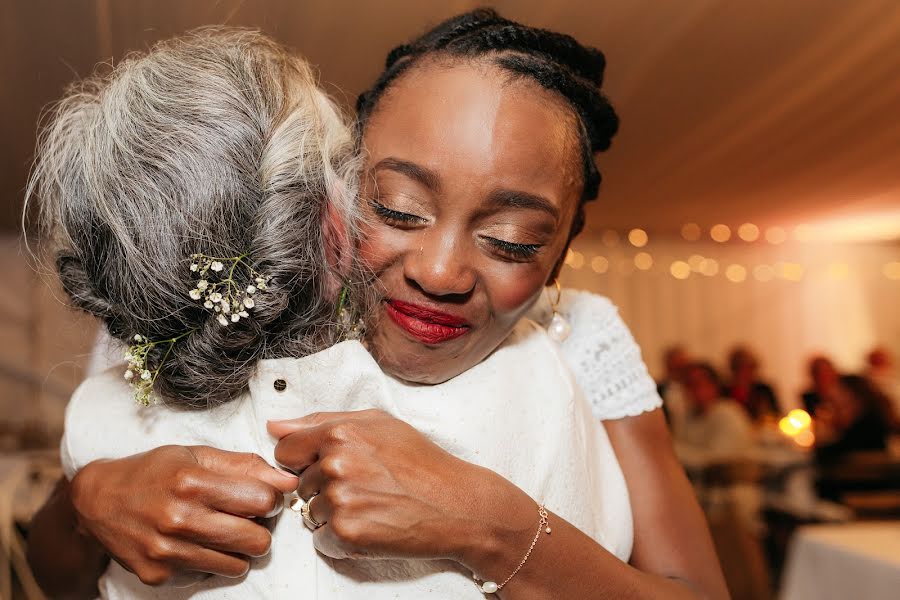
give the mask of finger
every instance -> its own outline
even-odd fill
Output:
[[[270,517],[278,513],[283,506],[284,496],[282,491],[261,481],[248,477],[228,477],[209,471],[204,471],[194,477],[195,481],[186,481],[182,483],[183,496],[190,499],[196,499],[213,510],[241,517]],[[192,476],[185,476],[188,480]]]
[[[204,547],[226,553],[250,557],[258,557],[267,555],[271,548],[272,534],[266,527],[252,520],[222,513],[212,513],[204,519],[192,541]]]
[[[279,439],[292,433],[317,427],[332,422],[345,419],[357,420],[371,418],[385,413],[378,409],[365,409],[367,410],[336,412],[318,412],[294,419],[267,421],[267,429],[272,436]]]
[[[332,516],[333,512],[333,508],[326,495],[321,493],[315,493],[308,501],[310,517],[317,523],[324,526],[328,523]]]
[[[321,461],[316,461],[304,470],[300,477],[300,483],[297,491],[299,496],[305,500],[316,494],[322,489],[323,477],[321,469]]]
[[[298,481],[296,476],[270,465],[257,454],[232,452],[217,449],[206,446],[190,446],[189,450],[201,466],[223,475],[238,476],[249,476],[266,483],[278,489],[283,493],[289,493],[296,489]]]
[[[192,546],[184,554],[178,566],[183,570],[201,572],[231,578],[237,578],[246,574],[249,569],[249,558],[237,556],[211,549],[198,546]]]
[[[277,462],[284,467],[297,473],[301,473],[318,459],[320,450],[324,445],[330,426],[324,425],[289,434],[278,441],[275,448],[274,455]]]

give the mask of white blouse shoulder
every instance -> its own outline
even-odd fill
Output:
[[[659,408],[662,404],[654,381],[650,376],[638,346],[614,304],[606,297],[583,290],[563,289],[558,310],[571,326],[571,335],[560,344],[560,349],[575,378],[590,403],[594,416],[601,420],[610,420],[633,416]],[[533,309],[530,318],[539,323],[548,324],[552,313],[545,293]]]

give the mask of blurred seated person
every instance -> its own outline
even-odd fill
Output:
[[[754,354],[748,348],[741,346],[736,346],[729,355],[729,366],[731,373],[731,380],[724,390],[724,395],[735,401],[745,409],[753,421],[757,422],[767,416],[774,416],[780,413],[778,402],[772,386],[759,379],[759,362]]]
[[[865,373],[866,379],[888,397],[891,402],[894,415],[900,415],[900,375],[895,370],[891,354],[885,347],[877,347],[868,353],[866,359],[867,367]]]
[[[691,363],[688,353],[682,345],[673,345],[664,350],[663,359],[665,374],[663,379],[657,382],[657,391],[663,402],[663,409],[672,431],[676,432],[682,425],[688,409],[685,397],[684,385],[686,372]]]
[[[688,410],[681,428],[673,432],[677,453],[686,466],[700,466],[716,462],[726,462],[744,458],[753,445],[753,426],[745,410],[735,401],[721,396],[722,385],[719,376],[713,367],[707,363],[694,363],[686,369],[685,387]]]
[[[818,355],[810,359],[808,370],[811,381],[811,387],[802,394],[803,407],[810,415],[815,416],[819,405],[838,393],[841,387],[839,381],[840,377],[831,360],[823,355]]]
[[[851,453],[861,451],[885,450],[887,446],[887,438],[890,432],[891,410],[888,399],[864,377],[856,375],[839,376],[835,391],[827,395],[817,407],[815,423],[816,447],[816,459],[821,464],[831,464]]]

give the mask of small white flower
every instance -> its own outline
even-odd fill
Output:
[[[129,380],[133,379],[134,375],[134,373],[130,370],[126,370],[126,372],[124,374],[124,378],[127,380]]]
[[[231,321],[236,323],[237,322],[239,321],[241,317],[240,316],[238,313],[233,313],[231,316]]]
[[[218,272],[223,270],[224,266],[222,262],[218,261],[213,261],[210,268],[214,271]]]
[[[215,292],[209,296],[209,300],[210,300],[214,303],[219,303],[222,299],[222,294],[218,292]]]
[[[263,283],[266,281],[261,277],[257,277],[256,276],[255,281],[257,284]]]
[[[246,312],[248,311],[242,310],[238,313],[241,317],[246,318],[250,317],[249,316],[249,313]]]
[[[252,295],[253,294],[256,292],[256,287],[252,285],[249,285],[246,290],[247,293]]]
[[[248,296],[243,299],[243,304],[246,308],[251,309],[255,306],[255,302],[254,302],[253,298],[252,298]]]
[[[212,309],[214,305],[210,300],[206,300],[204,303],[204,307],[208,309]]]
[[[195,288],[195,289],[190,290],[189,295],[193,300],[199,300],[201,297],[201,292],[200,290]]]
[[[226,327],[229,323],[228,319],[223,315],[221,313],[218,317],[218,322],[222,325]]]
[[[146,381],[150,380],[151,376],[151,372],[148,370],[144,370],[141,374],[141,379],[145,381]]]
[[[214,307],[214,311],[218,313],[219,312],[221,312],[221,307],[219,304],[215,304]]]
[[[221,303],[221,309],[223,313],[227,314],[231,312],[231,307],[227,300],[222,300]]]
[[[208,288],[209,284],[210,283],[206,280],[204,279],[199,281],[197,287],[200,291],[204,291]]]
[[[136,334],[133,339],[137,342],[141,342],[143,341],[143,337],[141,335],[137,334]]]
[[[198,271],[199,267],[200,266],[196,263],[191,263],[190,268],[191,271],[194,272]]]

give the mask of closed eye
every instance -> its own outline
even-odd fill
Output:
[[[384,220],[387,224],[422,224],[426,222],[425,218],[412,214],[394,210],[387,207],[372,199],[370,202],[374,212]]]
[[[491,237],[485,236],[482,238],[502,255],[513,260],[519,260],[524,261],[533,258],[543,246],[539,244],[523,244],[510,242]]]

